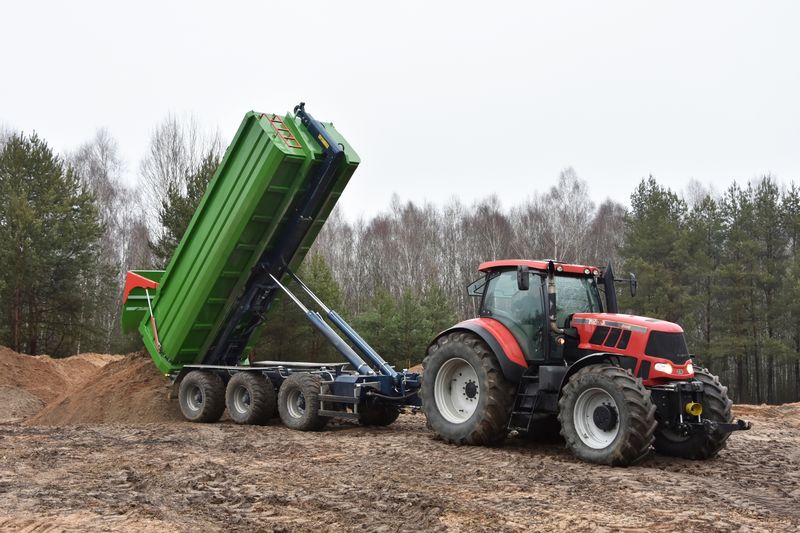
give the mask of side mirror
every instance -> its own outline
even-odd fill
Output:
[[[638,282],[636,277],[634,273],[630,273],[630,277],[629,281],[630,285],[630,293],[632,297],[635,297],[637,292]]]
[[[517,269],[517,280],[518,290],[525,291],[529,290],[530,284],[529,268],[525,265],[519,265]]]

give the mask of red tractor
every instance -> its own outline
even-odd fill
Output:
[[[592,463],[626,466],[638,462],[654,448],[658,453],[692,459],[711,459],[724,447],[731,431],[751,428],[748,422],[733,419],[726,387],[706,369],[693,366],[681,326],[670,322],[619,313],[612,270],[553,261],[504,260],[482,263],[479,270],[485,275],[468,286],[469,295],[480,298],[479,318],[464,321],[439,334],[427,349],[420,393],[429,428],[447,442],[486,446],[502,442],[511,431],[533,437],[558,428],[572,454]],[[635,294],[636,280],[632,274],[629,280],[631,295]]]

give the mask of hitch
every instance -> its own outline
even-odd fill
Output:
[[[718,422],[707,419],[702,419],[701,421],[685,422],[678,427],[680,434],[685,436],[698,431],[703,431],[709,434],[713,434],[720,435],[742,430],[748,430],[752,428],[751,422],[738,419],[732,423],[728,423]]]
[[[752,428],[752,424],[751,422],[738,419],[732,423],[723,423],[715,422],[710,420],[704,419],[702,423],[707,433],[723,434],[741,430],[748,430]]]

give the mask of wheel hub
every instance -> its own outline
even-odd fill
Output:
[[[596,407],[593,413],[593,421],[598,428],[604,431],[609,431],[615,427],[618,420],[618,416],[614,407],[608,404],[603,404],[597,407]]]
[[[592,387],[581,392],[574,405],[573,416],[574,427],[579,438],[588,447],[594,449],[603,449],[611,445],[617,437],[620,431],[617,404],[609,392],[599,387]]]
[[[467,422],[474,414],[479,404],[480,391],[478,374],[471,364],[463,358],[455,357],[444,362],[436,374],[434,385],[434,397],[437,409],[446,421],[455,424],[461,424]]]
[[[464,392],[467,398],[472,401],[476,399],[478,391],[478,386],[474,381],[470,380],[464,385]]]

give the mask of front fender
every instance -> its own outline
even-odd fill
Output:
[[[570,366],[562,379],[559,391],[559,397],[561,396],[561,392],[568,381],[573,374],[582,368],[595,364],[604,363],[609,363],[628,369],[633,372],[636,366],[637,358],[611,353],[599,352],[584,356],[576,361]]]
[[[485,318],[464,321],[438,334],[433,340],[429,346],[434,344],[443,336],[456,331],[467,331],[479,336],[489,347],[494,354],[499,363],[505,379],[514,384],[519,383],[522,375],[528,366],[521,349],[516,340],[508,329],[496,320]]]

